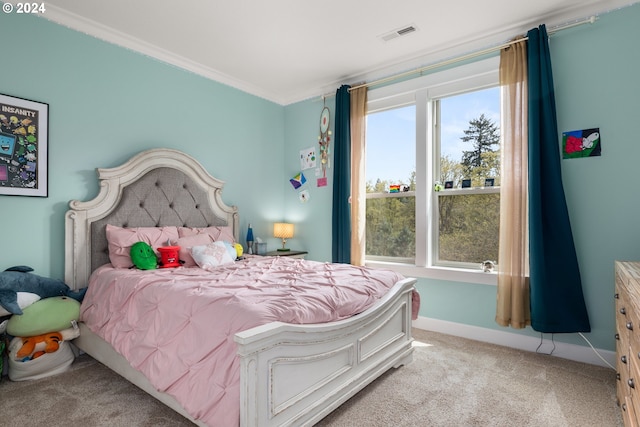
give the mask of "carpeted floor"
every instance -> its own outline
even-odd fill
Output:
[[[534,427],[570,426],[617,427],[622,424],[615,396],[615,372],[609,369],[420,330],[414,330],[415,344],[414,360],[411,364],[388,372],[316,425],[324,427],[485,426],[505,427],[509,426]],[[90,427],[95,426],[192,426],[189,422],[86,355],[77,358],[69,372],[37,381],[11,382],[5,377],[0,384],[0,424],[25,427],[50,426]]]

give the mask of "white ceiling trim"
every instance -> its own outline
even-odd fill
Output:
[[[102,40],[131,50],[247,93],[281,105],[286,105],[320,96],[335,94],[336,89],[343,84],[355,84],[384,78],[477,51],[499,45],[520,34],[524,34],[530,29],[543,23],[549,28],[624,7],[636,3],[628,0],[610,0],[610,1],[595,3],[591,2],[548,15],[512,25],[495,32],[459,40],[443,45],[436,51],[430,50],[396,61],[392,64],[381,64],[377,67],[364,73],[347,76],[337,81],[327,83],[321,87],[311,88],[291,99],[284,99],[280,94],[272,93],[245,81],[240,80],[164,49],[136,38],[94,21],[49,4],[47,6],[47,13],[41,16],[53,22]]]
[[[97,22],[61,9],[51,4],[47,4],[47,13],[39,16],[56,23],[104,41],[133,51],[169,64],[201,76],[207,78],[270,101],[281,104],[283,100],[277,98],[275,94],[265,92],[263,89],[232,77],[216,70],[178,55],[174,53],[121,32]]]
[[[342,84],[347,84],[351,85],[375,81],[428,66],[490,48],[501,45],[519,35],[525,35],[530,30],[544,23],[548,30],[553,28],[585,19],[591,16],[596,16],[637,3],[626,0],[612,0],[607,3],[608,8],[603,11],[603,4],[594,4],[568,9],[561,12],[512,25],[497,32],[476,37],[461,40],[442,46],[436,51],[431,50],[415,57],[402,60],[391,66],[385,66],[357,75],[352,76],[341,82],[335,82],[334,87],[327,90],[322,94],[326,95]]]

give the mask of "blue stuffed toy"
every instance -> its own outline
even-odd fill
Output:
[[[86,292],[86,287],[77,291],[73,291],[63,281],[48,278],[29,273],[34,270],[27,266],[14,266],[0,273],[0,306],[10,313],[19,315],[23,314],[22,310],[18,304],[17,299],[17,292],[27,292],[39,295],[41,298],[45,298],[57,296],[67,296],[81,302]]]

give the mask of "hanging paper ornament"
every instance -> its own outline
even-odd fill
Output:
[[[323,178],[327,177],[326,176],[326,170],[329,166],[330,143],[331,139],[331,131],[329,130],[330,122],[330,112],[328,107],[324,106],[321,112],[320,119],[320,134],[318,138],[319,142],[321,166],[323,174]]]

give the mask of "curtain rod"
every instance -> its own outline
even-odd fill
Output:
[[[376,80],[356,85],[348,89],[349,91],[364,87],[373,86],[416,74],[436,68],[442,67],[478,57],[500,50],[514,44],[528,39],[525,35],[521,38],[516,40],[512,40],[499,45],[473,52],[436,63]],[[554,27],[548,30],[548,36],[563,30],[589,23],[592,24],[598,19],[596,15],[595,15],[575,21],[571,23],[562,24]],[[335,96],[335,93],[322,95],[323,99],[329,96]]]

